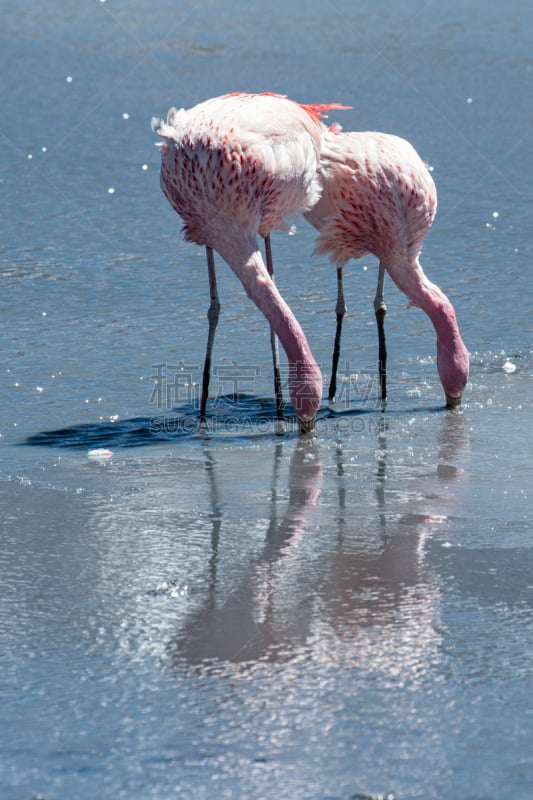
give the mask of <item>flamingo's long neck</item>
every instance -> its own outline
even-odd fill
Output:
[[[322,374],[313,356],[302,328],[291,310],[280,294],[275,284],[269,275],[259,250],[256,238],[247,236],[240,231],[234,231],[231,236],[226,233],[222,241],[217,242],[215,248],[231,267],[243,284],[247,294],[262,312],[276,333],[286,353],[289,363],[289,390],[294,410],[299,418],[305,420],[314,420],[321,401],[322,391]]]
[[[418,264],[416,269],[411,273],[411,277],[417,280],[410,280],[408,286],[402,285],[397,281],[398,285],[409,297],[413,305],[420,307],[431,319],[437,335],[437,365],[442,384],[449,403],[455,399],[460,400],[468,378],[469,364],[469,356],[460,333],[454,308],[447,296],[427,278]],[[395,281],[396,276],[391,273]]]
[[[416,297],[411,297],[412,302],[424,310],[433,323],[439,341],[451,349],[453,349],[457,342],[461,338],[454,309],[451,303],[445,294],[434,284],[426,278],[420,288],[416,293]]]

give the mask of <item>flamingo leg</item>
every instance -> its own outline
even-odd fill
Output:
[[[218,322],[220,309],[220,304],[218,296],[214,257],[213,251],[211,247],[206,246],[206,251],[209,281],[210,305],[207,314],[209,325],[208,336],[204,366],[202,384],[202,389],[200,411],[200,422],[205,423],[206,408],[208,396],[211,366],[211,359],[216,327]]]
[[[386,401],[387,394],[386,381],[386,367],[387,355],[384,325],[384,320],[387,309],[384,300],[384,287],[385,269],[384,264],[380,262],[379,267],[378,280],[374,302],[374,306],[378,332],[378,336],[379,350],[378,354],[379,364],[379,375],[382,404]]]
[[[332,370],[328,393],[328,401],[332,403],[335,397],[337,388],[336,379],[340,354],[340,347],[343,319],[347,310],[344,298],[343,289],[343,282],[342,267],[337,268],[337,299],[335,311],[336,315],[336,329],[332,361]]]
[[[274,383],[276,403],[277,419],[284,420],[284,411],[282,389],[279,362],[279,354],[278,341],[274,329],[270,325],[270,336],[272,355],[274,378]],[[270,237],[268,234],[264,237],[266,262],[267,270],[273,281],[274,279],[274,273]]]

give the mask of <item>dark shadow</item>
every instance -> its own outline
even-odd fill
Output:
[[[54,430],[38,432],[26,438],[23,443],[27,445],[78,449],[83,450],[101,448],[121,448],[147,446],[163,442],[173,442],[197,436],[207,437],[218,435],[232,436],[239,439],[261,435],[279,435],[276,404],[275,399],[246,394],[227,394],[213,399],[209,404],[206,423],[200,427],[199,410],[194,404],[182,405],[170,414],[138,417],[122,420],[78,424]],[[333,409],[325,405],[317,413],[317,432],[326,423],[335,426],[335,421],[363,415],[374,415],[377,421],[385,413],[372,405],[364,408],[349,407],[340,409]],[[445,407],[427,407],[423,406],[387,412],[387,417],[418,413],[438,413],[445,411]],[[286,434],[297,434],[298,422],[291,405],[285,407]]]

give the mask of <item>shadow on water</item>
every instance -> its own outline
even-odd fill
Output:
[[[55,430],[38,432],[29,436],[23,443],[27,445],[79,449],[140,447],[165,442],[173,442],[200,436],[223,435],[238,438],[277,434],[279,430],[275,399],[245,394],[229,394],[217,397],[208,407],[208,416],[205,424],[200,427],[198,407],[191,404],[180,406],[174,414],[146,416],[121,420],[79,424]],[[377,407],[333,409],[325,405],[317,414],[317,432],[328,426],[342,433],[351,420],[373,414],[378,421],[384,413]],[[291,405],[287,404],[285,408],[285,429],[287,433],[297,433],[298,428],[297,419]],[[436,413],[444,409],[434,407],[419,407],[386,414]]]

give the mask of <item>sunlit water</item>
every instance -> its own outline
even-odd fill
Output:
[[[526,800],[533,795],[531,469],[531,116],[531,16],[526,3],[367,3],[181,4],[108,2],[5,5],[2,29],[2,147],[0,154],[3,230],[0,256],[3,356],[0,389],[0,796],[8,800],[80,798],[286,798],[290,800],[402,799]],[[150,116],[234,89],[279,91],[306,102],[342,101],[354,107],[336,117],[348,129],[383,129],[409,138],[433,168],[440,207],[421,259],[428,273],[451,297],[471,356],[471,376],[462,407],[447,413],[436,371],[434,334],[427,319],[388,283],[389,402],[384,414],[377,403],[374,258],[346,267],[347,305],[338,405],[320,410],[315,437],[298,438],[290,411],[283,436],[276,434],[267,326],[225,264],[217,261],[222,314],[217,335],[208,424],[198,430],[198,388],[205,344],[208,295],[204,253],[181,240],[178,221],[160,192]],[[298,219],[293,230],[273,236],[277,283],[307,332],[314,353],[328,379],[334,321],[335,273],[327,261],[311,257],[315,232]]]

